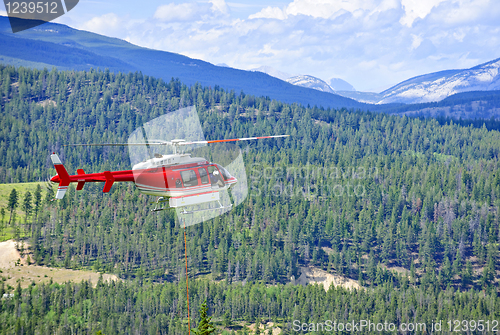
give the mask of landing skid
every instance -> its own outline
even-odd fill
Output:
[[[186,211],[186,210],[184,207],[182,212],[179,213],[182,214],[191,214],[201,212],[213,211],[217,210],[226,209],[230,209],[232,208],[232,204],[226,205],[228,206],[224,206],[219,202],[221,201],[217,201],[219,205],[219,207],[215,208],[202,209],[198,210]]]
[[[227,209],[231,209],[233,205],[232,204],[226,205],[228,206],[223,206],[219,200],[216,201],[220,207],[195,210],[187,211],[186,208],[182,208],[182,211],[179,213],[184,215],[188,214],[192,214],[200,212],[214,211],[218,210]],[[158,207],[162,204],[169,201],[169,198],[159,197],[156,202],[151,202],[155,204],[155,207],[150,211],[152,212],[156,212],[164,210],[180,208],[181,207]]]

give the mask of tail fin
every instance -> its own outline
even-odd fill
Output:
[[[53,153],[51,156],[51,159],[53,163],[59,177],[60,181],[57,192],[55,198],[56,199],[62,199],[64,196],[67,190],[70,183],[70,177],[68,173],[62,163],[57,154]]]

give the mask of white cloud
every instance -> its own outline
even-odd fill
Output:
[[[401,7],[401,2],[398,0],[383,0],[375,7],[374,12],[382,12],[393,9]]]
[[[290,4],[288,5],[286,11],[288,15],[306,15],[318,18],[330,18],[337,15],[334,14],[345,12],[344,11],[353,13],[359,10],[370,10],[376,7],[375,1],[371,0],[350,0],[352,1],[336,0],[331,1],[325,0],[295,0]]]
[[[420,36],[413,34],[411,34],[412,39],[411,50],[415,50],[418,46],[419,47],[423,40],[424,39]]]
[[[500,8],[497,3],[492,0],[455,0],[453,1],[446,1],[435,7],[437,9],[430,14],[435,22],[443,22],[449,25],[477,24],[478,23],[482,24],[492,22],[498,22],[500,15]]]
[[[82,28],[86,30],[102,34],[114,36],[118,31],[124,29],[124,25],[125,21],[114,13],[109,13],[101,16],[95,17],[84,23]]]
[[[261,18],[276,19],[283,20],[287,18],[287,16],[286,12],[277,7],[266,7],[259,12],[255,14],[250,15],[248,19]]]
[[[402,0],[401,2],[403,7],[405,11],[405,16],[401,18],[400,23],[409,27],[411,27],[414,21],[418,18],[422,19],[426,17],[430,13],[433,8],[437,6],[442,2],[447,0]]]
[[[0,15],[3,16],[8,16],[6,11],[2,10],[0,10]]]
[[[219,12],[223,14],[227,14],[228,12],[228,7],[225,1],[226,0],[211,0],[209,1],[212,5],[212,11],[215,12]]]
[[[367,10],[372,10],[377,8],[379,2],[382,9],[389,7],[394,0],[375,1],[373,0],[353,0],[349,1],[341,0],[295,0],[282,9],[275,7],[266,7],[259,12],[249,16],[250,19],[255,18],[273,18],[282,20],[287,19],[289,15],[305,15],[317,18],[332,18],[340,15],[345,12],[358,13]]]
[[[162,22],[176,22],[189,21],[202,20],[204,15],[206,18],[221,15],[228,15],[229,10],[225,0],[210,0],[207,2],[201,3],[195,2],[175,4],[176,3],[171,3],[159,6],[156,10],[153,16],[156,19]]]
[[[154,18],[165,22],[186,21],[193,20],[199,16],[202,12],[202,10],[197,4],[193,3],[186,3],[178,4],[170,3],[158,7],[154,14]]]

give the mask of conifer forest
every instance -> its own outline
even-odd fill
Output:
[[[404,117],[364,111],[289,104],[214,87],[187,86],[175,78],[168,82],[138,73],[112,73],[108,70],[76,71],[41,70],[0,65],[0,184],[46,182],[30,197],[19,198],[14,206],[5,205],[1,228],[15,230],[15,238],[29,246],[32,263],[55,268],[84,269],[118,276],[117,281],[46,283],[13,287],[0,282],[0,334],[188,334],[183,231],[173,211],[150,212],[153,197],[141,194],[132,183],[115,183],[109,193],[102,193],[103,184],[87,183],[81,192],[72,184],[63,200],[51,201],[57,188],[45,181],[56,174],[49,154],[58,153],[70,175],[83,168],[87,173],[131,169],[126,147],[64,147],[73,143],[124,143],[134,129],[159,116],[186,106],[196,106],[206,139],[217,139],[286,134],[291,137],[241,143],[250,192],[244,202],[225,214],[186,229],[191,326],[196,328],[204,300],[218,334],[254,334],[241,324],[279,323],[282,334],[348,334],[348,330],[296,329],[294,320],[314,326],[331,319],[339,323],[363,320],[399,325],[412,322],[431,324],[442,319],[442,333],[457,333],[454,320],[483,320],[484,330],[475,327],[459,333],[496,334],[500,328],[500,268],[498,264],[500,243],[500,133],[496,122]],[[357,289],[296,284],[304,268],[319,269],[360,284]],[[382,334],[430,334],[430,329],[418,331],[376,331]],[[371,334],[372,330],[362,329],[354,333]],[[21,214],[10,217],[14,208]]]

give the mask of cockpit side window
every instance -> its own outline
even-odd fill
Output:
[[[188,187],[197,186],[198,184],[198,180],[196,174],[194,170],[185,170],[180,172],[184,186],[184,187]]]
[[[225,186],[224,185],[223,179],[221,176],[221,174],[216,166],[209,166],[208,169],[210,179],[212,186],[218,185],[221,187]]]
[[[209,183],[209,179],[208,177],[207,170],[204,168],[200,168],[199,167],[198,172],[200,176],[201,184],[205,184]]]

